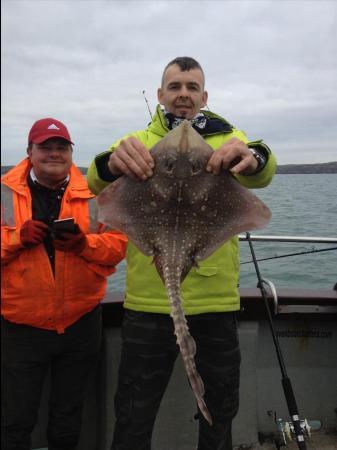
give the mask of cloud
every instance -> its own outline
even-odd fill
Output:
[[[156,92],[164,66],[176,56],[190,55],[198,59],[205,69],[210,109],[223,116],[253,139],[262,138],[275,150],[279,163],[325,162],[336,160],[337,122],[337,47],[337,4],[333,1],[239,1],[94,1],[56,1],[6,0],[2,7],[2,164],[15,164],[25,155],[26,137],[33,122],[41,117],[52,116],[67,123],[75,144],[75,161],[81,165],[88,165],[96,154],[107,149],[112,142],[126,133],[146,126],[150,116],[142,93],[144,89],[153,111],[156,104]]]

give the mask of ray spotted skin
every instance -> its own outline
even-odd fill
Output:
[[[212,420],[203,398],[204,394],[203,383],[195,365],[194,357],[197,350],[194,339],[189,332],[180,292],[180,285],[193,266],[209,256],[227,240],[240,232],[262,228],[269,222],[271,214],[266,205],[247,189],[240,185],[228,171],[224,171],[217,175],[207,172],[206,167],[213,150],[191,126],[188,121],[184,121],[181,125],[170,132],[150,150],[155,164],[152,177],[145,181],[138,181],[126,176],[121,177],[102,191],[98,198],[99,210],[99,220],[127,234],[129,238],[145,255],[152,256],[158,272],[166,288],[170,304],[175,333],[188,377],[199,407],[206,420],[211,424]]]

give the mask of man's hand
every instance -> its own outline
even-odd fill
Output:
[[[48,226],[43,222],[35,220],[28,220],[23,223],[20,229],[20,239],[22,244],[25,248],[29,248],[33,247],[42,243],[48,231]]]
[[[58,233],[56,235],[56,239],[53,240],[53,244],[55,248],[60,251],[69,251],[76,254],[80,254],[84,249],[86,245],[87,241],[85,234],[81,231],[77,224],[76,227],[75,232],[69,233],[70,232]]]
[[[147,148],[138,140],[132,136],[121,141],[117,148],[112,153],[109,160],[108,165],[110,172],[114,175],[124,174],[132,178],[146,180],[153,174],[152,170],[154,166],[154,163],[151,155]]]
[[[250,175],[256,171],[258,163],[245,143],[236,138],[232,138],[213,153],[208,162],[206,170],[215,174],[219,174],[222,169],[228,169],[235,174]]]

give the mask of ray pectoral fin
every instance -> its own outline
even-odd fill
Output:
[[[269,222],[271,217],[271,213],[268,207],[257,197],[251,192],[239,184],[233,177],[225,174],[213,178],[216,179],[216,189],[211,191],[209,195],[208,203],[202,213],[204,222],[209,224],[209,231],[205,230],[203,242],[195,256],[195,260],[203,260],[209,256],[223,244],[232,237],[243,232],[264,228]]]
[[[149,242],[145,240],[138,239],[133,237],[130,237],[128,233],[124,231],[124,233],[128,236],[130,241],[146,256],[153,256],[154,252],[153,248]],[[134,235],[133,231],[132,234],[133,235]]]
[[[262,202],[258,199],[259,204],[257,205],[258,210],[255,216],[255,220],[252,224],[252,227],[248,230],[255,229],[259,229],[263,228],[268,224],[270,220],[272,215],[270,209]]]
[[[148,189],[148,185],[144,183],[122,176],[103,190],[97,198],[99,210],[98,219],[103,223],[126,234],[131,242],[143,253],[147,256],[154,255],[152,236],[153,238],[153,233],[151,219],[151,214],[146,207],[148,202],[145,199]]]

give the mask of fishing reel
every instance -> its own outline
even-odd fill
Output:
[[[282,447],[286,446],[290,443],[295,439],[296,441],[296,436],[294,427],[292,421],[284,421],[281,417],[275,420],[277,431],[277,436],[275,440],[275,443],[278,450]],[[306,419],[300,421],[300,426],[304,437],[311,437],[311,431],[319,430],[321,427],[321,422],[317,420],[309,421]]]

